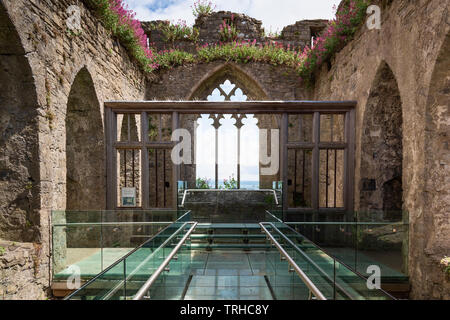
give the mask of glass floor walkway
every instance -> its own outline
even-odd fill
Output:
[[[99,274],[78,290],[66,298],[72,300],[304,300],[313,299],[326,300],[330,299],[343,300],[388,300],[394,298],[383,290],[370,288],[367,284],[367,279],[356,273],[344,264],[336,260],[300,234],[281,222],[267,222],[258,224],[266,242],[265,248],[253,249],[246,247],[233,249],[217,248],[207,250],[201,249],[191,243],[191,237],[199,223],[193,222],[178,221],[168,227]]]
[[[213,252],[199,251],[192,251],[194,264],[192,270],[192,277],[188,283],[184,295],[181,299],[188,300],[273,300],[274,296],[266,277],[265,266],[265,252],[259,251],[246,252],[238,250],[222,250]],[[173,297],[167,296],[158,297],[167,300]]]

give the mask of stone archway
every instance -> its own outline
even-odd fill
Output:
[[[403,154],[403,139],[402,128],[403,124],[402,113],[402,103],[396,79],[387,63],[383,61],[379,67],[373,83],[367,103],[364,117],[361,142],[360,195],[360,219],[383,219],[393,221],[402,221],[402,216],[403,199],[402,190]]]
[[[450,154],[449,150],[450,128],[450,58],[449,54],[450,50],[450,34],[447,34],[437,59],[431,80],[426,110],[425,151],[425,196],[423,232],[427,235],[427,248],[433,248],[430,253],[443,255],[448,254],[450,247],[450,226],[449,217],[450,195]]]
[[[31,69],[19,36],[4,7],[0,3],[0,239],[22,242],[40,242],[40,217],[39,213],[40,203],[40,181],[38,143],[38,108],[36,90]]]
[[[232,63],[227,63],[214,70],[213,70],[208,74],[200,82],[192,91],[187,100],[206,100],[213,90],[217,88],[226,81],[228,80],[235,84],[237,88],[241,88],[249,101],[268,100],[268,96],[257,82],[239,67]]]
[[[234,63],[225,63],[212,70],[207,74],[203,78],[191,91],[188,100],[230,101],[266,101],[271,100],[269,96],[258,82],[250,75]],[[263,115],[259,114],[251,117],[257,119],[259,129],[278,129],[279,120],[277,115]],[[195,124],[200,115],[191,115],[182,117],[182,126],[193,132],[195,131]],[[259,188],[272,188],[272,181],[279,181],[278,175],[272,176],[264,176],[259,173]],[[241,156],[241,148],[238,146],[239,152],[231,154],[236,158],[239,163],[235,172],[229,176],[237,179],[237,185],[240,186]],[[185,170],[189,185],[195,185],[196,170],[195,166],[188,167],[186,166]],[[238,139],[239,145],[247,143],[248,138],[243,131],[244,135]],[[260,144],[268,142],[270,146],[270,134],[269,137],[265,137],[266,141],[260,136]],[[216,165],[216,175],[215,180],[218,180],[218,172],[219,170]],[[222,151],[217,150],[218,157],[221,158],[220,154]],[[217,119],[217,124],[222,120]],[[216,188],[218,185],[218,181],[216,181]],[[240,127],[238,130],[240,137]],[[261,165],[258,165],[260,171]],[[234,171],[229,169],[228,172]]]
[[[71,89],[68,99],[66,121],[66,161],[67,175],[66,210],[98,210],[105,209],[106,205],[106,182],[104,134],[99,102],[95,90],[92,78],[87,69],[83,68],[76,76]]]

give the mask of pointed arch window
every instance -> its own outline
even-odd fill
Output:
[[[231,183],[232,188],[259,189],[259,143],[253,143],[259,139],[256,123],[256,118],[252,115],[228,114],[205,114],[200,116],[197,123],[197,141],[196,145],[197,173],[197,179],[206,180],[210,183],[210,187],[218,189],[224,186],[226,182]],[[248,97],[245,95],[243,90],[229,80],[226,81],[213,90],[206,100],[212,102],[222,102],[226,101],[235,102],[247,101]]]

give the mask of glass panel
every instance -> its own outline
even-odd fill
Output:
[[[336,261],[335,265],[336,281],[336,291],[339,287],[345,290],[346,296],[339,292],[336,293],[336,299],[344,299],[346,300],[351,298],[353,300],[391,300],[392,298],[382,291],[372,287],[369,288],[369,284],[374,284],[368,282],[367,280],[363,278],[358,276],[346,266]]]
[[[224,115],[224,119],[220,120],[221,126],[219,129],[218,149],[219,155],[219,168],[218,172],[219,180],[219,188],[232,189],[236,189],[237,187],[237,129],[234,125],[236,121],[231,115]]]
[[[313,114],[300,114],[298,115],[289,115],[289,142],[294,142],[298,143],[301,142],[312,142],[313,130]]]
[[[325,114],[321,114],[320,117],[320,142],[331,142],[332,140],[332,115],[328,114],[324,115]]]
[[[123,260],[109,270],[98,277],[91,285],[84,288],[76,292],[74,296],[71,297],[71,300],[122,300],[125,295],[125,264]]]
[[[333,138],[332,142],[345,142],[345,115],[341,114],[336,114],[334,115],[333,116]]]
[[[148,142],[170,142],[172,133],[172,114],[149,114],[147,119],[148,123]]]
[[[116,122],[117,128],[116,127],[115,137],[116,141],[125,142],[123,141],[128,141],[128,135],[127,133],[124,137],[122,134],[122,130],[124,119],[125,118],[124,114],[115,114],[116,118]]]
[[[195,187],[204,189],[213,188],[215,187],[215,136],[216,134],[215,129],[212,125],[214,120],[209,118],[209,115],[203,114],[197,121],[197,125],[195,139],[196,151],[196,176]]]
[[[125,150],[117,150],[118,180],[118,207],[140,207],[141,205],[141,151],[136,149],[129,149]]]
[[[162,142],[169,142],[171,141],[172,131],[172,115],[170,114],[162,114],[161,117],[161,136],[160,138]]]
[[[252,115],[248,115],[242,120],[243,126],[240,131],[241,138],[240,155],[240,175],[241,179],[240,184],[240,189],[254,190],[258,190],[260,177],[259,176],[259,144],[254,142],[259,141],[259,129],[257,125],[258,120]]]
[[[81,280],[89,280],[102,271],[102,248],[103,246],[101,224],[102,218],[102,212],[97,211],[87,212],[68,212],[62,211],[53,215],[54,219],[53,236],[53,243],[54,279],[59,280],[65,280],[75,272],[81,273]],[[85,260],[89,260],[89,264],[84,263]]]
[[[149,185],[150,189],[149,198],[149,205],[153,208],[168,208],[172,207],[172,195],[173,189],[171,186],[172,182],[172,170],[173,168],[171,158],[171,151],[168,149],[149,149]]]
[[[343,208],[344,206],[344,150],[320,150],[319,191],[319,205],[323,208]]]
[[[117,114],[118,136],[118,141],[123,142],[137,142],[141,141],[141,114]],[[119,128],[120,125],[120,130]]]
[[[75,272],[79,273],[83,281],[89,280],[162,230],[183,215],[187,211],[144,211],[140,210],[132,211],[116,210],[118,211],[52,211],[53,234],[52,241],[53,275],[55,280],[63,281],[72,276]],[[190,215],[184,215],[183,221],[190,221]]]
[[[288,204],[289,208],[312,208],[312,150],[300,150],[290,149],[288,153]]]
[[[320,232],[331,233],[333,229],[327,228],[332,226],[348,237],[349,243],[343,237],[339,243],[330,238],[326,252],[295,230],[280,222],[274,222],[273,225],[287,237],[287,239],[276,231],[274,227],[268,227],[269,230],[288,253],[325,296],[330,299],[392,299],[385,291],[372,289],[367,286],[367,278],[374,274],[373,271],[368,271],[368,267],[379,267],[381,272],[381,287],[385,283],[408,283],[407,279],[400,273],[390,269],[389,262],[390,253],[384,254],[373,252],[372,256],[367,255],[370,249],[366,246],[363,251],[360,247],[361,241],[356,248],[350,238],[355,238],[356,226],[361,226],[366,231],[371,231],[388,228],[401,234],[408,227],[401,224],[378,223],[369,224],[365,223],[341,222],[305,222],[300,224],[302,229],[309,227],[314,228]],[[362,277],[355,272],[355,268],[366,277]],[[334,256],[346,261],[342,262],[335,260]]]
[[[160,130],[159,132],[160,126],[160,115],[156,114],[148,114],[148,140],[151,142],[156,142],[160,141],[159,136],[160,138]]]
[[[182,222],[176,222],[161,232],[152,239],[115,264],[69,298],[73,300],[117,300],[132,299],[137,292],[160,266],[173,250],[182,238],[189,230],[192,225],[190,224],[184,226]],[[171,267],[170,271],[164,271],[150,290],[149,295],[152,299],[165,298],[171,298],[180,299],[186,285],[190,272],[190,246],[188,242],[178,253],[171,262]],[[161,296],[161,289],[164,289],[164,293],[170,292],[171,296]],[[177,290],[170,290],[171,287]]]
[[[354,264],[349,264],[352,268],[355,263],[355,268],[362,274],[367,277],[372,275],[368,273],[368,268],[372,265],[376,265],[380,268],[382,279],[395,279],[404,281],[407,274],[407,255],[403,254],[408,251],[408,225],[401,222],[396,223],[388,222],[359,222],[356,228],[357,234],[357,253]]]
[[[320,119],[320,142],[344,142],[345,140],[344,135],[345,137],[345,116],[342,114],[321,114]]]

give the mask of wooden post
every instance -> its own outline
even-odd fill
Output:
[[[287,113],[283,113],[281,121],[280,148],[280,177],[283,182],[282,189],[282,193],[283,205],[282,203],[283,217],[285,212],[286,212],[288,208],[288,150],[287,146],[288,142],[289,119]],[[271,154],[276,151],[275,150],[271,150]]]
[[[172,160],[173,167],[172,172],[172,191],[173,189],[172,198],[172,206],[176,211],[178,208],[178,182],[180,175],[180,165],[175,165]],[[172,117],[172,132],[175,132],[175,130],[179,129],[179,113],[177,112],[173,112]]]
[[[149,183],[150,183],[149,178],[149,151],[146,145],[148,138],[148,116],[146,112],[141,112],[141,135],[142,149],[141,154],[142,152],[141,159],[141,180],[142,178],[141,184],[142,192],[141,199],[142,209],[146,210],[150,209],[150,197],[149,192],[150,188]]]
[[[113,146],[117,132],[115,129],[115,116],[113,112],[110,108],[105,108],[105,122],[106,158],[106,172],[107,176],[106,181],[106,209],[111,210],[115,209],[116,205],[117,198],[115,190],[116,190],[116,181],[115,176],[117,166],[116,165],[116,161],[114,161],[114,153],[115,151]]]
[[[237,188],[240,189],[241,187],[241,172],[240,168],[241,156],[241,152],[240,148],[241,144],[241,130],[240,128],[236,129],[238,130],[237,135],[238,135],[237,140]]]
[[[320,151],[319,147],[320,139],[320,113],[315,111],[313,121],[313,139],[314,147],[313,151],[312,183],[312,206],[314,211],[313,220],[317,222],[318,216],[318,212],[320,204],[319,203],[319,188],[320,176],[319,178],[320,170]]]
[[[344,202],[345,209],[348,215],[353,214],[355,219],[354,210],[354,203],[355,181],[355,134],[356,136],[355,127],[355,109],[347,112],[345,118],[345,135],[347,146],[345,153],[344,160],[344,167],[345,165],[344,174],[345,179],[344,198]]]

